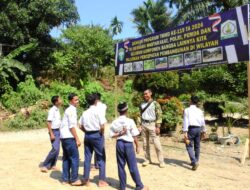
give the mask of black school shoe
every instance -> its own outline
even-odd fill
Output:
[[[195,172],[195,169],[196,171],[199,165],[199,163],[195,163],[194,165],[193,163],[192,170],[194,170]]]

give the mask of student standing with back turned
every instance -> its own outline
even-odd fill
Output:
[[[50,109],[48,113],[47,124],[48,129],[51,143],[52,144],[52,148],[48,155],[43,163],[43,167],[41,167],[41,171],[43,172],[47,172],[50,169],[56,169],[56,164],[60,149],[60,133],[59,129],[61,124],[61,117],[59,107],[61,106],[62,102],[62,101],[59,96],[53,96],[51,99],[51,101],[53,105]]]
[[[79,159],[79,155],[78,148],[81,144],[78,137],[76,132],[77,124],[77,107],[79,103],[79,99],[77,95],[73,93],[70,93],[68,97],[69,103],[70,103],[69,107],[65,110],[60,130],[63,152],[63,169],[62,178],[63,182],[61,183],[65,184],[69,183],[73,186],[78,186],[82,185],[82,182],[78,179]]]
[[[104,187],[109,185],[106,181],[106,162],[104,146],[104,124],[106,123],[106,119],[103,116],[98,110],[96,105],[97,103],[97,99],[96,94],[92,94],[87,96],[87,101],[90,107],[85,111],[83,113],[79,121],[80,126],[81,130],[85,133],[84,142],[84,158],[85,156],[84,165],[84,184],[89,187],[90,183],[89,176],[90,176],[91,162],[93,151],[94,151],[97,158],[97,163],[99,167],[99,181],[98,186],[100,187]]]
[[[206,131],[205,125],[205,121],[203,112],[197,106],[199,100],[197,96],[192,96],[191,99],[190,107],[186,108],[184,111],[183,126],[184,138],[186,141],[186,148],[188,152],[191,161],[192,169],[192,170],[196,170],[197,169],[199,165],[200,145],[201,134],[202,132],[204,136]]]
[[[137,162],[134,149],[133,142],[135,143],[136,147],[136,152],[139,153],[139,146],[137,137],[139,134],[139,130],[138,130],[134,121],[126,116],[127,114],[128,107],[126,103],[124,102],[120,102],[122,103],[119,103],[117,108],[120,115],[119,117],[112,122],[110,130],[110,136],[113,138],[117,138],[116,149],[116,153],[118,168],[118,173],[120,181],[120,190],[125,190],[126,188],[126,177],[125,166],[127,162],[128,166],[132,178],[136,185],[136,190],[145,190],[149,189],[147,188],[142,184],[140,176],[137,165]]]
[[[106,121],[105,123],[107,123],[106,115],[107,105],[102,102],[101,99],[101,94],[99,92],[95,93],[96,95],[97,102],[96,104],[97,108],[100,113],[101,115],[102,113],[102,117],[104,117]],[[91,165],[91,170],[99,169],[99,167],[97,163],[97,159],[95,153],[94,155],[94,164],[93,168]],[[105,150],[104,148],[104,153],[103,153],[106,160],[106,158]]]

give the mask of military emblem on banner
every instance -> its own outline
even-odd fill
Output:
[[[225,22],[221,24],[221,40],[237,37],[238,36],[237,29],[237,25],[235,20],[229,20],[225,21]]]

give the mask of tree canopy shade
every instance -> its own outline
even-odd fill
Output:
[[[76,25],[64,30],[59,42],[62,48],[61,50],[55,52],[54,57],[56,60],[56,64],[51,66],[57,70],[58,79],[65,81],[69,83],[78,85],[81,79],[87,79],[88,75],[101,69],[105,66],[112,64],[112,60],[114,56],[114,49],[112,37],[109,35],[109,31],[104,29],[99,26],[82,26]]]
[[[55,41],[50,37],[50,32],[52,28],[57,27],[61,25],[69,26],[77,22],[79,17],[73,0],[0,0],[0,43],[4,44],[3,47],[3,54],[5,55],[17,47],[21,45],[27,44],[33,42],[37,42],[38,44],[36,51],[32,53],[32,55],[26,54],[26,62],[28,62],[32,65],[33,73],[39,72],[42,66],[48,63],[48,59],[53,47],[55,47]]]

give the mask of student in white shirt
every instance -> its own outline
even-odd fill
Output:
[[[78,148],[81,144],[76,132],[77,124],[77,107],[79,103],[79,99],[77,95],[73,93],[69,94],[68,99],[70,103],[69,107],[65,110],[60,131],[61,138],[63,151],[63,169],[62,176],[63,184],[65,184],[69,183],[73,186],[78,186],[82,185],[82,182],[78,179],[79,159],[79,155]]]
[[[183,126],[184,138],[186,142],[186,148],[188,152],[191,161],[192,169],[192,170],[196,170],[197,169],[199,165],[200,145],[201,133],[205,134],[206,130],[205,125],[205,121],[203,112],[197,106],[199,100],[197,96],[192,96],[191,99],[191,103],[190,107],[186,108],[184,111]]]
[[[102,102],[101,99],[101,94],[99,92],[95,93],[96,95],[97,101],[96,106],[99,112],[102,116],[103,117],[104,117],[106,121],[105,123],[107,123],[106,115],[107,105]],[[94,163],[93,168],[91,165],[91,170],[99,169],[99,167],[97,163],[97,158],[95,154],[94,155]],[[104,154],[103,152],[105,159],[106,157],[106,155],[105,150],[104,148]]]
[[[85,111],[83,113],[79,121],[80,126],[81,130],[85,133],[84,142],[84,158],[85,156],[84,165],[84,183],[87,187],[88,186],[90,185],[89,176],[90,174],[91,162],[93,151],[95,152],[97,159],[97,163],[99,167],[99,181],[98,186],[100,187],[104,187],[109,185],[106,181],[106,163],[104,141],[104,124],[106,123],[106,119],[103,116],[98,110],[96,105],[97,103],[97,99],[96,94],[90,94],[92,95],[88,95],[86,99],[90,107]]]
[[[117,108],[120,115],[119,117],[112,122],[110,130],[110,136],[117,139],[116,148],[116,153],[118,168],[118,172],[120,183],[120,188],[121,190],[125,190],[126,188],[126,175],[125,168],[126,162],[128,165],[128,169],[129,167],[130,174],[136,185],[136,190],[146,190],[147,188],[142,184],[140,176],[137,165],[137,162],[134,149],[133,142],[135,143],[136,147],[136,152],[139,153],[139,146],[137,136],[139,135],[139,131],[136,126],[134,120],[131,119],[126,116],[127,114],[128,107],[126,103],[124,102],[120,102],[122,103],[119,103]]]
[[[51,101],[53,105],[50,109],[48,113],[47,122],[47,127],[49,132],[50,140],[52,145],[52,149],[51,150],[48,154],[44,162],[43,161],[43,166],[41,167],[41,171],[46,173],[49,169],[56,169],[56,164],[58,157],[60,149],[60,133],[59,129],[61,124],[61,117],[59,107],[61,106],[62,102],[62,101],[59,96],[53,96],[51,99]]]

